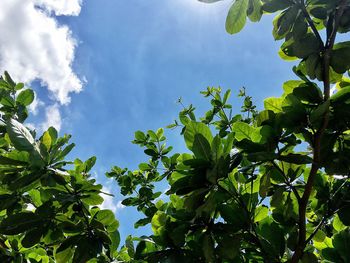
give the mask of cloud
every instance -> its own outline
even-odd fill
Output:
[[[45,120],[40,126],[40,130],[43,131],[47,130],[51,125],[59,131],[61,128],[62,122],[61,115],[59,109],[59,105],[57,104],[53,104],[55,105],[48,106],[45,110]]]
[[[126,207],[119,201],[116,203],[113,201],[114,197],[113,196],[105,195],[105,194],[103,195],[104,201],[100,206],[101,209],[108,209],[115,213],[120,210]],[[111,189],[109,187],[103,186],[102,191],[107,193],[111,193]]]
[[[55,15],[71,15],[76,16],[80,14],[82,0],[35,0],[33,1],[35,5],[42,8],[50,13],[55,13]]]
[[[50,98],[62,104],[68,104],[70,100],[69,94],[73,92],[80,92],[82,89],[82,82],[74,72],[72,68],[72,64],[74,59],[74,53],[77,42],[72,36],[70,29],[64,25],[59,25],[53,15],[79,15],[81,7],[81,0],[1,0],[0,3],[0,42],[0,71],[8,70],[15,80],[29,83],[35,80],[39,80],[43,86],[46,86],[50,92]]]

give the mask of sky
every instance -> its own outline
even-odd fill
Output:
[[[24,82],[35,90],[36,97],[28,124],[40,132],[53,125],[61,132],[72,134],[72,140],[77,145],[70,157],[84,160],[95,155],[98,160],[92,174],[104,185],[104,190],[115,194],[115,198],[107,197],[103,206],[113,210],[121,224],[120,230],[122,238],[129,234],[143,235],[147,230],[132,230],[133,223],[139,216],[133,209],[123,207],[116,182],[105,180],[104,174],[114,165],[136,169],[138,164],[147,160],[141,148],[131,143],[135,130],[145,131],[165,126],[173,122],[181,108],[175,101],[181,96],[185,104],[194,104],[201,113],[208,109],[209,103],[198,93],[208,86],[219,86],[225,89],[232,89],[232,103],[235,111],[239,112],[240,102],[236,95],[243,85],[260,109],[266,97],[280,95],[282,82],[294,78],[291,69],[292,64],[282,61],[277,54],[280,43],[272,40],[272,16],[265,16],[260,23],[248,23],[241,33],[232,36],[225,32],[225,20],[231,1],[227,0],[212,4],[201,3],[196,0],[7,0],[0,0],[0,71],[8,70],[15,80]],[[184,151],[185,147],[178,130],[167,130],[166,134],[175,151]]]

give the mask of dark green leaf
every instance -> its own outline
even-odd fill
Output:
[[[43,223],[42,218],[35,214],[31,212],[22,212],[20,213],[14,214],[9,216],[1,221],[0,226],[0,232],[1,234],[10,235],[14,235],[19,234],[32,229],[36,227],[38,227]]]
[[[33,102],[34,98],[34,94],[33,90],[29,89],[27,89],[20,92],[17,97],[16,102],[21,104],[25,106],[27,106],[31,104]]]

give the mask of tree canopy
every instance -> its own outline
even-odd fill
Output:
[[[0,259],[5,262],[141,262],[304,262],[350,262],[349,244],[350,240],[350,78],[350,41],[336,43],[336,35],[350,32],[350,0],[235,0],[229,10],[226,21],[226,30],[231,34],[240,32],[248,19],[257,23],[264,14],[274,13],[273,32],[274,39],[283,41],[279,53],[282,59],[298,61],[293,68],[296,78],[284,82],[282,96],[264,99],[264,109],[258,110],[244,88],[238,92],[243,101],[240,113],[233,109],[230,100],[231,90],[223,91],[217,87],[209,87],[201,93],[210,100],[210,107],[204,116],[196,117],[194,105],[183,107],[176,121],[167,128],[178,128],[189,151],[182,153],[172,153],[172,147],[167,145],[163,129],[136,132],[134,142],[142,148],[148,159],[135,170],[114,166],[106,175],[115,179],[124,198],[123,205],[135,207],[144,216],[135,223],[135,228],[151,225],[153,235],[127,238],[123,246],[119,247],[118,223],[110,210],[100,210],[97,206],[102,202],[101,187],[88,175],[96,159],[68,161],[64,158],[74,145],[68,144],[69,136],[59,137],[52,127],[38,139],[23,123],[27,116],[27,106],[33,101],[33,92],[14,82],[6,72],[0,82],[1,96],[0,215]],[[160,182],[169,186],[164,198],[157,186]],[[221,0],[199,0],[206,3],[213,3]]]

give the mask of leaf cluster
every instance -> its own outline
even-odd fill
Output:
[[[98,208],[103,201],[101,194],[102,186],[98,184],[91,178],[89,173],[96,160],[95,156],[84,162],[80,160],[68,161],[67,156],[73,148],[74,144],[69,144],[70,136],[66,135],[59,137],[57,132],[52,126],[37,139],[35,131],[28,128],[24,123],[28,115],[28,107],[34,99],[34,92],[30,89],[25,89],[22,83],[16,84],[6,71],[4,75],[0,80],[0,110],[1,114],[0,123],[0,262],[9,262],[112,262],[118,255],[117,249],[119,244],[118,222],[111,211]]]
[[[350,121],[349,41],[335,43],[336,34],[350,32],[349,12],[350,2],[345,0],[328,1],[324,0],[235,0],[229,10],[226,22],[226,30],[231,34],[239,32],[244,26],[247,18],[254,22],[258,22],[263,14],[276,13],[273,23],[273,35],[276,40],[283,40],[279,54],[284,60],[299,60],[299,64],[292,69],[298,78],[284,83],[282,96],[264,99],[264,109],[258,111],[244,88],[239,92],[244,101],[240,114],[234,114],[229,100],[231,91],[222,92],[221,88],[208,87],[202,94],[210,100],[210,109],[201,117],[196,117],[194,106],[185,107],[179,114],[179,118],[167,128],[181,127],[181,134],[189,152],[170,154],[166,149],[163,131],[136,132],[134,142],[144,148],[144,153],[151,157],[148,162],[142,163],[136,171],[115,167],[109,175],[115,178],[126,197],[124,205],[134,206],[146,216],[134,226],[151,224],[153,234],[139,239],[130,237],[125,250],[130,257],[129,262],[330,262],[350,262],[346,244],[350,237],[349,227]],[[168,185],[168,190],[160,196],[153,192],[160,181]],[[221,0],[199,0],[206,3],[213,3]],[[337,92],[330,94],[331,83]],[[140,193],[143,186],[149,190]]]

